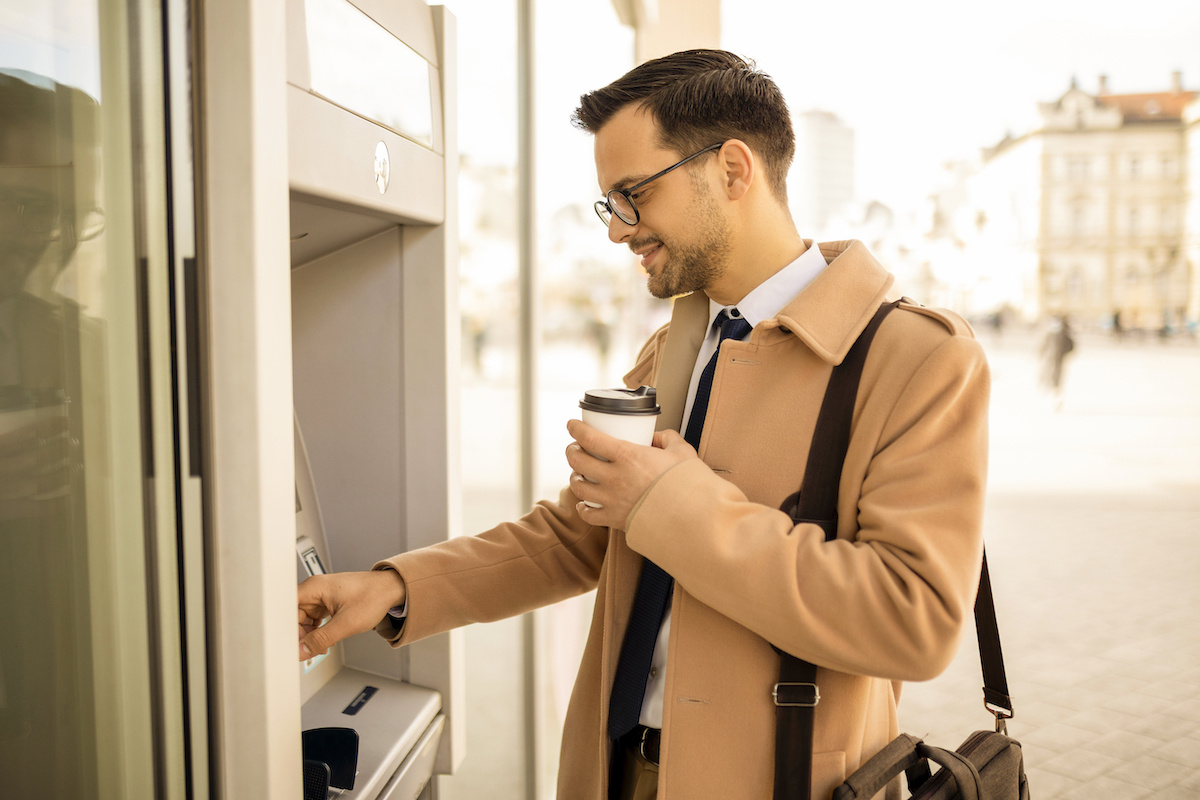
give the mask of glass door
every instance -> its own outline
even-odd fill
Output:
[[[168,68],[172,58],[163,36],[167,4],[58,0],[36,3],[0,0],[0,608],[0,795],[16,798],[181,798],[204,786],[204,747],[188,714],[186,637],[181,608],[198,587],[182,584],[179,437],[188,410],[180,398],[174,307],[174,263],[190,252],[190,225],[174,229],[172,215],[190,219],[190,207],[169,196],[171,161]],[[204,691],[203,669],[193,673],[188,691]]]

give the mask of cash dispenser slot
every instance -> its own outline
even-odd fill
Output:
[[[330,787],[347,790],[353,790],[358,772],[358,757],[359,735],[355,729],[347,727],[322,727],[303,730],[302,737],[302,753],[305,766],[306,800],[324,800]],[[320,766],[325,786],[319,791],[310,791],[308,787],[308,767],[314,763]]]
[[[343,800],[385,800],[416,797],[429,780],[445,720],[440,711],[442,698],[435,691],[344,667],[302,707],[302,725],[305,731],[334,727],[351,727],[359,736],[357,771],[352,789],[338,792],[335,796]]]

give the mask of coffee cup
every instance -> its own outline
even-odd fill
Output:
[[[657,402],[655,387],[642,386],[637,389],[599,389],[586,391],[580,403],[583,422],[613,437],[643,445],[651,445],[658,415],[662,412]],[[590,507],[599,508],[600,504],[584,501]]]

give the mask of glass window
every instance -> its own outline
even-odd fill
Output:
[[[520,403],[517,178],[517,14],[515,1],[460,0],[451,7],[458,24],[458,85],[460,273],[461,357],[462,532],[470,536],[520,515],[521,476]],[[492,797],[502,800],[533,797],[528,785],[528,735],[522,735],[521,721],[528,720],[522,619],[467,626],[463,631],[466,642],[466,760],[453,776],[438,778],[438,796],[446,800]],[[511,731],[513,735],[496,737],[498,729]],[[469,656],[486,652],[486,659]]]
[[[0,603],[6,620],[0,659],[0,795],[16,798],[156,797],[152,662],[144,516],[138,287],[131,129],[135,127],[125,29],[130,13],[123,3],[58,0],[49,3],[9,4],[0,20],[0,367]]]
[[[535,308],[522,308],[519,285],[517,13],[516,1],[461,0],[452,7],[458,21],[462,355],[463,530],[472,535],[529,510],[521,507],[520,375],[520,318],[531,313],[541,330],[530,367],[537,377],[533,463],[535,499],[556,497],[570,475],[564,459],[566,419],[579,416],[578,400],[584,390],[619,383],[642,342],[664,313],[646,293],[633,255],[609,242],[592,209],[597,189],[591,136],[572,127],[570,117],[582,92],[601,87],[633,66],[633,31],[621,25],[611,4],[538,4],[535,27],[537,240],[534,244],[538,297]],[[536,612],[532,648],[521,619],[467,627],[464,632],[470,652],[488,652],[488,659],[467,659],[469,758],[454,776],[438,780],[441,798],[489,798],[553,797],[563,716],[578,666],[594,594]],[[525,736],[495,737],[497,714],[511,730],[512,719],[534,720]],[[534,672],[534,695],[528,693],[523,670]],[[587,29],[588,36],[562,35]]]
[[[1177,223],[1176,206],[1167,204],[1160,207],[1160,232],[1167,234],[1173,234],[1177,232]]]
[[[1088,207],[1085,202],[1076,200],[1071,204],[1069,212],[1069,230],[1071,235],[1076,237],[1081,236],[1087,233],[1088,225]]]
[[[1073,305],[1078,305],[1083,301],[1085,294],[1087,283],[1084,270],[1080,265],[1076,265],[1071,268],[1068,276],[1066,289],[1068,297]]]
[[[566,419],[579,417],[578,400],[586,389],[619,386],[645,339],[670,316],[670,303],[652,298],[645,289],[645,275],[627,246],[612,244],[592,208],[599,191],[592,136],[574,127],[569,120],[583,93],[603,87],[634,67],[634,32],[619,23],[612,4],[539,3],[537,23],[537,244],[541,336],[538,355],[538,446],[535,495],[555,498],[568,481]],[[595,597],[593,592],[537,612],[535,629],[537,669],[537,768],[539,797],[552,797],[563,721],[585,643]],[[546,69],[542,65],[570,64],[570,69]]]
[[[1089,177],[1091,159],[1086,156],[1067,156],[1067,172],[1069,180],[1076,181],[1086,181]]]

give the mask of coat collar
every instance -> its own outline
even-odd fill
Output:
[[[860,241],[850,240],[817,245],[829,265],[808,287],[782,309],[773,322],[793,333],[820,357],[835,366],[841,363],[884,299],[895,280]]]
[[[850,240],[818,244],[828,265],[811,284],[783,308],[776,317],[761,324],[758,328],[767,330],[780,329],[792,333],[822,359],[833,365],[840,364],[857,338],[886,297],[894,279],[860,241]],[[670,325],[664,345],[656,383],[662,412],[657,423],[658,429],[680,430],[688,387],[699,349],[707,331],[709,312],[708,298],[700,291],[674,300]],[[805,240],[806,246],[813,246],[812,240]]]

